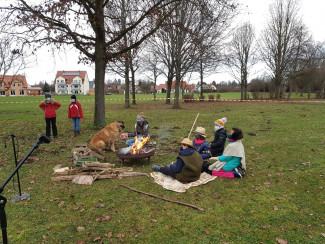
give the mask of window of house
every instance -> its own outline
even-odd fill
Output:
[[[5,91],[0,91],[0,95],[3,96],[5,96]]]
[[[0,83],[0,87],[3,87],[3,83]]]
[[[17,86],[20,87],[23,85],[21,83],[17,83]]]
[[[11,96],[15,96],[16,94],[15,90],[11,90]]]
[[[20,90],[20,95],[24,95],[24,90]]]

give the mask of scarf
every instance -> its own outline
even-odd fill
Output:
[[[201,145],[205,140],[195,139],[195,144],[197,145]]]
[[[223,153],[223,156],[227,156],[240,157],[241,159],[241,167],[246,170],[246,165],[244,148],[241,140],[236,140],[238,141],[228,144]],[[218,161],[208,167],[211,170],[219,170],[227,163],[225,162]]]
[[[218,125],[217,124],[214,128],[214,130],[215,132],[219,130],[220,129],[224,128],[224,126]]]

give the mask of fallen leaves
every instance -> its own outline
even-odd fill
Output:
[[[280,239],[281,238],[277,238],[275,239],[278,244],[287,244],[288,242],[288,240]]]
[[[125,233],[121,233],[117,235],[116,238],[121,239],[119,240],[123,239],[126,235]]]
[[[59,207],[63,207],[65,203],[64,201],[60,201],[62,202],[57,206]]]
[[[208,229],[205,229],[206,236],[207,235],[211,234],[210,233]]]
[[[77,227],[77,231],[80,232],[84,231],[85,229],[85,227]]]
[[[109,232],[105,235],[109,240],[112,236],[112,232]]]
[[[105,214],[101,215],[103,216],[98,217],[95,219],[97,222],[101,222],[110,221],[111,219],[111,217]]]
[[[104,208],[106,206],[102,203],[96,205],[93,207],[100,208]]]
[[[273,207],[274,211],[278,211],[280,209],[276,206]]]
[[[218,194],[217,194],[212,197],[215,199],[220,199],[222,197]]]

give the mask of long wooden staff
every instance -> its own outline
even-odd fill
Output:
[[[128,186],[120,184],[121,187],[124,187],[132,191],[143,194],[147,196],[153,197],[165,201],[178,204],[182,205],[196,209],[200,211],[204,211],[204,209],[200,207],[197,207],[197,206],[182,202],[178,201],[176,201],[161,197],[148,193],[134,189]]]
[[[196,122],[199,115],[199,113],[198,113],[192,126],[190,133],[189,132],[188,138],[189,138],[192,132],[194,126]]]

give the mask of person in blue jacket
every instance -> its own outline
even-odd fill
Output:
[[[210,146],[205,139],[206,139],[206,137],[205,132],[206,132],[205,128],[201,127],[197,127],[195,131],[194,132],[195,138],[193,141],[193,145],[198,153],[199,153],[201,157],[204,161],[209,159],[211,157]]]

